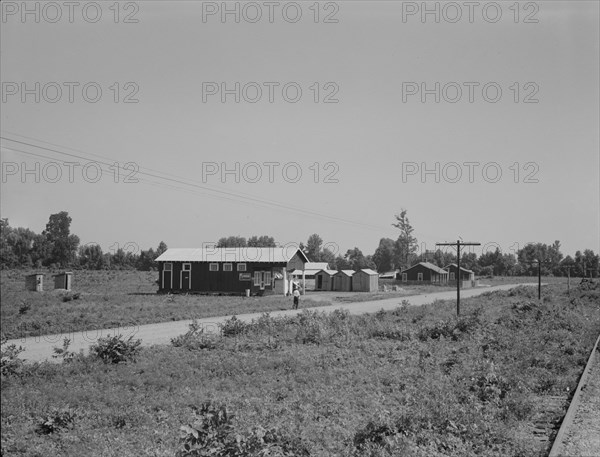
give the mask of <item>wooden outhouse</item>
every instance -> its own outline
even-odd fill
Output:
[[[30,291],[35,291],[39,292],[43,291],[43,285],[44,273],[35,273],[25,276],[26,284],[26,289]]]
[[[337,270],[322,269],[315,274],[315,290],[324,291],[329,291],[333,290],[333,282],[332,278],[337,272]]]
[[[352,291],[352,277],[356,271],[353,270],[340,270],[332,276],[333,286],[333,290],[338,291]]]
[[[355,272],[352,276],[352,291],[370,292],[374,292],[378,291],[379,286],[378,281],[378,273],[370,269],[362,269]]]
[[[73,272],[63,272],[53,276],[54,280],[54,289],[60,289],[71,290],[72,286],[72,280]]]

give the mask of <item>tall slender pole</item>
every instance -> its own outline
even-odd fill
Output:
[[[456,247],[457,251],[457,272],[456,276],[457,286],[457,316],[461,315],[460,314],[460,286],[461,282],[460,259],[460,248],[466,246],[477,246],[481,245],[480,243],[464,242],[459,241],[458,239],[456,243],[436,243],[436,246],[452,246]]]
[[[541,300],[541,262],[538,258],[538,300]]]
[[[460,263],[460,240],[457,240],[457,274],[456,278],[457,282],[457,316],[461,315],[460,314],[460,280],[461,276]]]
[[[570,297],[570,266],[567,268],[568,272],[568,280],[567,284],[568,288],[568,294]]]

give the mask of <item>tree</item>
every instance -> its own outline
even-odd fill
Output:
[[[321,261],[322,248],[323,242],[322,238],[318,234],[314,234],[310,235],[307,241],[305,254],[306,254],[310,261],[317,262]]]
[[[231,236],[225,237],[220,238],[217,244],[217,248],[240,247],[247,247],[247,242],[245,237],[235,236]]]
[[[87,244],[79,248],[79,262],[80,266],[86,269],[93,270],[99,270],[103,269],[104,265],[104,255],[102,250],[100,246],[96,244]]]
[[[156,251],[154,254],[154,259],[155,259],[164,253],[168,248],[165,242],[163,241],[161,241],[158,246]]]
[[[351,266],[347,259],[340,255],[339,255],[337,256],[336,256],[332,266],[334,269],[339,270],[351,269]]]
[[[248,247],[276,247],[276,243],[274,238],[266,235],[258,237],[259,236],[253,236],[248,239],[247,244]]]
[[[361,250],[356,247],[347,251],[344,257],[347,263],[347,268],[355,270],[359,270],[365,268],[376,268],[371,256],[365,257]]]
[[[406,215],[407,211],[403,208],[400,214],[396,214],[395,217],[397,222],[392,225],[400,230],[400,234],[395,243],[394,262],[397,267],[404,268],[409,267],[416,257],[415,255],[418,248],[417,239],[412,234],[414,230],[410,223],[408,218]]]
[[[79,243],[79,237],[70,234],[70,225],[72,221],[67,212],[63,211],[56,214],[51,215],[43,233],[51,247],[50,252],[50,257],[46,262],[50,264],[54,263],[62,267],[68,266],[75,258]]]
[[[387,238],[381,238],[378,247],[372,257],[372,259],[376,266],[376,270],[379,272],[386,272],[395,269],[394,260],[394,251],[395,243],[393,239]]]

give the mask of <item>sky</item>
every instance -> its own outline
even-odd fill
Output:
[[[198,247],[229,235],[272,235],[280,244],[305,241],[311,233],[318,233],[330,249],[343,254],[354,246],[371,255],[382,237],[398,238],[394,215],[405,208],[421,250],[436,248],[434,243],[461,240],[482,243],[473,253],[496,249],[512,254],[529,242],[561,243],[563,255],[586,249],[600,250],[600,165],[599,2],[587,1],[481,2],[472,9],[464,2],[341,1],[336,2],[140,2],[81,2],[74,7],[67,2],[2,2],[0,73],[2,84],[1,125],[2,147],[1,218],[41,233],[51,214],[66,210],[72,218],[71,230],[85,243],[99,243],[105,251],[122,247],[146,249],[164,240],[169,247]]]

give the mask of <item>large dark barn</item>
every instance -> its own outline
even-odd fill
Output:
[[[449,273],[435,265],[428,262],[421,262],[405,270],[398,274],[398,279],[400,279],[404,282],[423,282],[438,283],[440,284],[448,282]]]
[[[229,293],[244,294],[248,290],[254,295],[272,294],[276,293],[284,295],[288,293],[291,279],[288,272],[294,270],[303,270],[308,260],[302,250],[282,247],[264,248],[242,247],[244,248],[217,248],[189,249],[185,248],[169,249],[157,258],[159,275],[159,293],[173,292]]]

